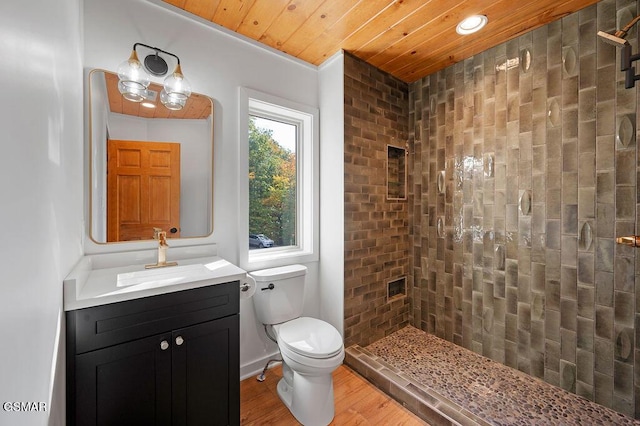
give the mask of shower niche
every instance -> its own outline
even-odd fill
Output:
[[[387,302],[389,302],[402,298],[406,296],[406,276],[401,278],[392,280],[387,282]]]
[[[395,146],[391,145],[387,145],[387,200],[406,200],[407,174],[406,170],[407,166],[406,158],[407,152],[405,148]]]

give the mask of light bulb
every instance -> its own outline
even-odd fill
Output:
[[[146,94],[146,90],[150,83],[150,77],[143,67],[137,56],[136,51],[133,50],[129,59],[118,66],[118,74],[119,80],[118,89],[125,99],[136,102],[141,102]]]
[[[182,73],[179,63],[176,67],[175,71],[164,80],[164,91],[168,95],[174,99],[183,99],[186,103],[186,99],[191,95],[191,85]]]

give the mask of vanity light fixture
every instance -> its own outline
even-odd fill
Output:
[[[456,32],[461,35],[466,35],[474,33],[482,29],[488,22],[488,18],[484,15],[472,15],[462,20],[456,27]]]
[[[140,43],[134,43],[130,58],[119,66],[118,71],[119,80],[118,89],[125,99],[135,102],[141,102],[147,99],[147,89],[151,80],[149,73],[158,77],[166,75],[168,71],[167,61],[159,55],[162,53],[174,57],[177,62],[174,72],[165,78],[162,90],[160,94],[160,100],[165,107],[171,110],[179,110],[184,107],[188,98],[191,94],[191,86],[181,71],[180,59],[175,55],[159,48]],[[143,46],[156,52],[145,57],[143,65],[138,58],[136,48],[139,46]]]

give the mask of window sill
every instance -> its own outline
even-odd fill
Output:
[[[297,248],[292,248],[288,249],[264,249],[250,250],[248,254],[247,267],[244,269],[254,270],[282,266],[297,263],[306,263],[318,261],[318,255],[315,253]]]

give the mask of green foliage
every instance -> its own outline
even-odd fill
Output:
[[[296,212],[296,154],[279,145],[273,138],[271,130],[258,128],[252,118],[249,124],[249,233],[261,233],[272,239],[277,246],[296,245]]]

